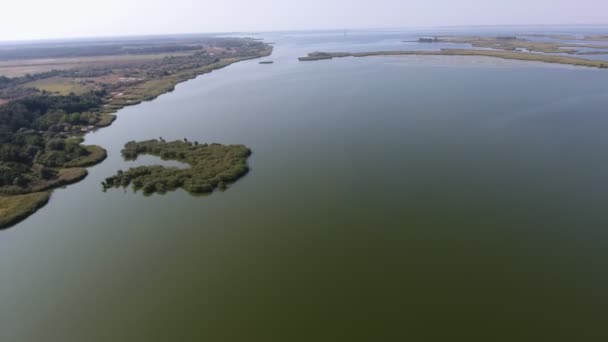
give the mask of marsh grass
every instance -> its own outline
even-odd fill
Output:
[[[107,151],[99,146],[93,145],[88,146],[83,146],[87,154],[79,158],[73,160],[65,164],[64,167],[70,168],[79,167],[86,167],[95,165],[99,163],[107,158]]]
[[[564,44],[551,42],[531,41],[514,37],[488,37],[466,36],[456,36],[452,37],[440,37],[439,41],[444,42],[462,44],[470,44],[474,47],[481,48],[488,48],[509,51],[515,51],[518,49],[525,49],[529,51],[548,53],[576,53],[577,49],[570,44]]]
[[[45,191],[43,192],[39,192],[21,195],[9,196],[0,196],[0,229],[3,229],[15,224],[26,218],[44,205],[49,201],[51,192]]]
[[[146,154],[160,157],[164,160],[175,160],[189,165],[191,167],[184,169],[157,165],[136,167],[125,171],[119,170],[116,175],[107,178],[102,184],[104,190],[115,187],[127,187],[132,185],[135,190],[142,190],[145,195],[150,195],[154,193],[164,193],[182,188],[192,194],[198,194],[211,193],[217,188],[224,191],[229,183],[233,183],[248,172],[247,159],[252,152],[243,145],[200,144],[191,142],[184,139],[184,141],[167,142],[160,140],[152,140],[140,142],[128,142],[122,152],[123,157],[127,160],[135,160],[139,155]]]
[[[451,49],[445,49],[438,51],[415,51],[411,50],[395,51],[381,51],[371,52],[351,53],[335,52],[337,53],[317,52],[309,53],[308,56],[299,58],[300,61],[312,61],[346,57],[392,56],[416,55],[419,56],[477,56],[490,57],[513,60],[542,62],[578,66],[601,68],[608,68],[608,62],[600,60],[591,60],[567,56],[550,55],[534,53],[494,50]]]

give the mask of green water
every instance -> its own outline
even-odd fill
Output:
[[[299,63],[295,57],[317,50],[374,50],[393,43],[377,38],[354,42],[276,37],[275,65],[259,65],[257,61],[240,63],[178,86],[176,91],[149,102],[120,111],[118,120],[110,127],[87,136],[87,142],[108,148],[109,160],[91,169],[87,180],[54,193],[50,203],[27,221],[0,233],[0,341],[347,341],[351,340],[474,341],[606,341],[608,267],[608,71],[485,59],[447,58],[368,58]],[[126,141],[161,137],[167,140],[185,138],[206,142],[247,144],[254,152],[250,159],[251,173],[225,192],[195,198],[182,191],[149,197],[122,190],[101,191],[100,181],[117,170],[156,161],[150,157],[134,163],[121,161],[120,150]]]

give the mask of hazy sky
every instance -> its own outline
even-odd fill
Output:
[[[297,1],[279,0],[148,0],[3,0],[0,15],[0,40],[149,34],[312,29],[404,27],[419,27],[465,25],[550,24],[608,24],[608,0],[347,0],[301,0]]]

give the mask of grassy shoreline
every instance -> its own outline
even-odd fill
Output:
[[[72,166],[56,169],[57,177],[51,180],[34,184],[28,188],[12,187],[14,186],[4,187],[0,193],[0,229],[6,229],[24,220],[48,203],[52,193],[55,189],[76,183],[86,178],[89,172],[83,167],[94,165],[106,159],[107,155],[106,150],[98,146],[93,145],[85,147],[92,153],[88,156],[84,157]]]
[[[496,50],[511,51],[551,53],[580,54],[580,48],[586,48],[607,49],[608,45],[603,45],[589,44],[584,42],[580,43],[565,43],[545,41],[532,41],[514,36],[510,37],[491,37],[469,36],[446,36],[437,38],[437,42],[461,44],[469,44],[474,47],[481,48],[487,48]]]
[[[104,114],[110,115],[125,107],[139,104],[143,102],[151,101],[164,94],[174,91],[176,86],[179,84],[205,74],[221,69],[238,62],[266,57],[273,53],[271,46],[258,55],[252,56],[223,59],[217,62],[200,67],[182,71],[178,73],[164,77],[152,79],[136,85],[127,89],[121,97],[113,97],[104,109]]]
[[[436,51],[415,51],[411,50],[397,51],[381,51],[371,52],[351,53],[335,52],[337,53],[317,52],[309,53],[308,56],[298,58],[301,61],[313,61],[347,57],[393,56],[477,56],[498,58],[512,60],[540,62],[558,64],[587,67],[600,68],[608,68],[608,61],[595,60],[591,60],[567,56],[548,55],[535,53],[492,50],[447,49]]]
[[[49,202],[53,189],[78,182],[85,178],[88,173],[84,167],[94,166],[107,158],[107,151],[99,146],[85,146],[89,153],[86,157],[75,160],[56,170],[58,174],[56,179],[24,189],[11,186],[0,189],[0,229],[6,229],[24,220]],[[116,118],[114,113],[128,106],[136,105],[142,102],[151,101],[163,94],[174,91],[176,85],[238,62],[266,57],[272,54],[273,47],[268,45],[264,50],[254,55],[221,59],[216,62],[199,67],[184,70],[174,74],[151,79],[125,88],[125,92],[132,96],[126,101],[117,100],[116,97],[108,99],[108,103],[101,109],[102,119],[93,128],[97,129],[110,126]],[[84,131],[81,135],[87,134]]]
[[[32,193],[23,195],[7,196],[0,196],[0,230],[6,229],[22,221],[47,204],[51,196],[51,191]]]

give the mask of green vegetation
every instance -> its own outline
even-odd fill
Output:
[[[135,160],[140,154],[147,154],[160,157],[165,160],[176,160],[188,164],[190,168],[182,169],[174,167],[154,166],[144,166],[132,168],[124,172],[120,170],[113,176],[106,179],[102,184],[104,190],[114,187],[127,187],[132,184],[136,191],[141,189],[146,195],[157,193],[163,193],[181,188],[193,194],[209,193],[218,188],[223,191],[228,185],[248,173],[247,159],[252,152],[246,147],[242,145],[201,144],[189,142],[185,139],[182,141],[166,142],[162,140],[152,140],[141,142],[128,142],[122,152],[123,157],[127,160]]]
[[[271,53],[272,49],[268,47],[260,51],[260,55],[236,57],[221,59],[215,58],[211,64],[198,65],[194,68],[179,71],[173,74],[165,75],[161,77],[138,82],[121,91],[111,99],[108,105],[104,108],[105,112],[111,113],[125,106],[138,104],[144,101],[150,101],[163,94],[174,90],[176,85],[180,83],[197,77],[198,76],[223,68],[237,62],[260,57]]]
[[[260,61],[259,64],[274,64],[274,62],[272,61]]]
[[[530,41],[513,37],[488,37],[466,36],[456,36],[454,37],[441,37],[438,39],[442,42],[465,44],[470,44],[474,47],[481,48],[489,48],[498,50],[513,51],[522,50],[547,53],[573,53],[578,50],[567,48],[561,44],[550,42],[546,42]]]
[[[101,105],[103,93],[91,93],[85,96],[56,96],[42,95],[13,101],[0,107],[0,192],[4,192],[6,186],[14,186],[26,188],[32,183],[53,181],[55,173],[53,169],[86,165],[90,165],[94,161],[99,161],[105,159],[105,151],[98,147],[82,147],[80,138],[69,138],[80,133],[100,121],[100,114],[92,111]]]
[[[0,196],[4,195],[5,196],[18,195],[49,190],[59,187],[75,183],[85,178],[88,173],[86,169],[82,168],[60,168],[62,169],[45,168],[38,166],[36,168],[37,172],[41,174],[41,178],[30,182],[25,186],[16,184],[12,185],[4,186],[0,192]],[[43,177],[47,177],[49,179],[42,178]]]
[[[78,80],[71,78],[51,77],[22,84],[24,88],[33,88],[43,92],[60,95],[68,95],[72,94],[81,95],[96,90],[95,84],[82,80]]]
[[[27,217],[43,206],[49,201],[51,192],[40,192],[23,195],[9,196],[0,196],[0,229],[6,228],[19,222]]]
[[[94,145],[84,146],[82,148],[87,151],[77,158],[71,160],[65,163],[64,167],[70,168],[77,167],[87,167],[95,165],[99,163],[107,158],[107,154],[106,150],[98,146]]]
[[[317,52],[309,53],[307,57],[300,57],[299,61],[312,61],[346,57],[392,56],[414,55],[431,56],[480,56],[491,57],[514,60],[531,61],[579,66],[601,68],[608,68],[608,62],[599,60],[590,60],[566,56],[562,56],[531,53],[494,50],[478,50],[456,49],[446,49],[438,51],[386,51],[353,53],[337,53]]]
[[[41,95],[13,101],[0,107],[0,193],[9,194],[34,192],[65,184],[83,177],[83,171],[63,173],[63,169],[91,165],[105,159],[105,150],[95,146],[81,146],[82,139],[74,136],[82,133],[83,128],[92,126],[99,121],[99,113],[93,112],[102,102],[103,93],[91,93],[84,96],[57,96]]]
[[[65,43],[69,46],[22,46],[8,47],[0,52],[0,72],[17,73],[11,70],[35,66],[41,60],[54,68],[33,74],[28,73],[12,78],[0,76],[0,194],[5,202],[21,203],[22,195],[45,191],[81,180],[88,174],[85,168],[106,159],[106,150],[97,146],[83,146],[81,136],[95,128],[109,126],[116,117],[111,114],[124,107],[153,99],[162,94],[172,91],[178,83],[243,60],[267,56],[272,53],[272,46],[251,39],[194,37],[164,39],[158,38],[135,41],[76,43]],[[234,180],[242,169],[237,168],[210,178],[185,179],[179,184],[191,192],[206,192],[209,186],[223,188],[224,182]],[[38,205],[29,206],[18,217],[33,212],[47,201],[37,201]],[[63,63],[70,67],[55,69],[55,63]],[[155,183],[162,192],[163,182]],[[196,162],[191,169],[199,171]],[[208,150],[217,152],[214,147]],[[212,167],[210,172],[218,171]]]
[[[604,45],[578,44],[540,41],[532,41],[512,36],[494,37],[466,36],[448,36],[446,37],[439,37],[437,41],[449,43],[470,44],[474,47],[480,48],[510,51],[538,52],[547,53],[555,53],[580,54],[579,49],[582,48],[598,48],[596,49],[608,48],[608,46]]]

